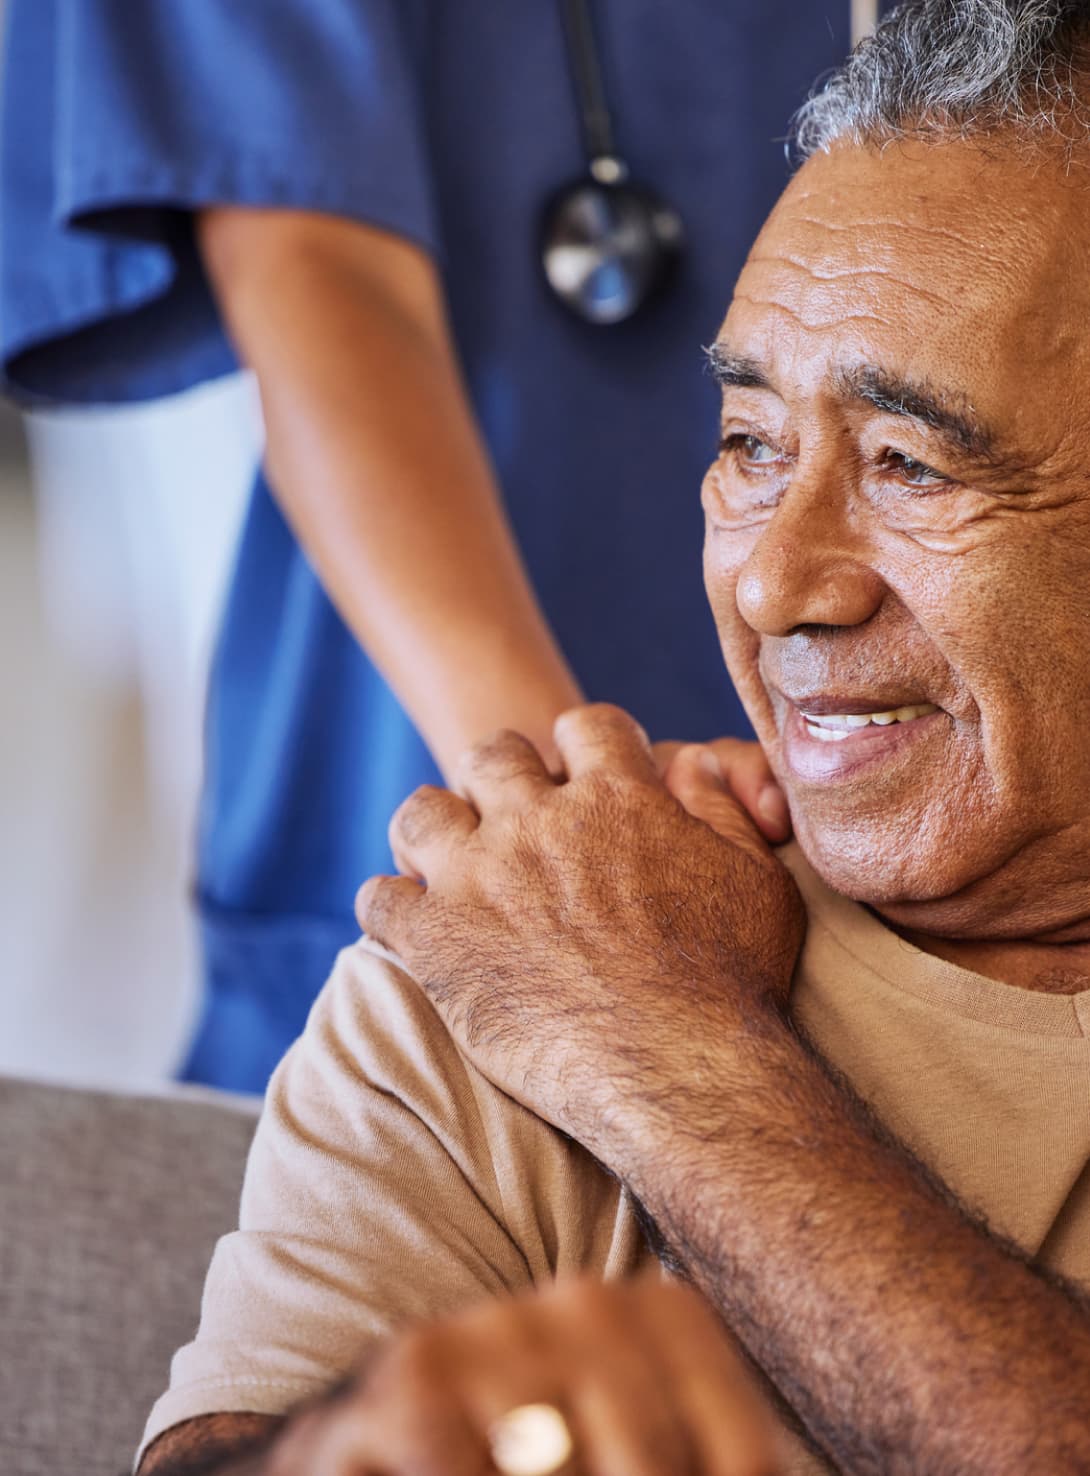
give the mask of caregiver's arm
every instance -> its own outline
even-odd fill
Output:
[[[341,615],[389,681],[448,776],[461,750],[495,727],[514,727],[551,754],[551,725],[558,712],[579,700],[578,688],[544,620],[522,566],[464,390],[450,338],[438,274],[427,253],[397,236],[357,223],[307,212],[223,206],[207,210],[197,219],[198,241],[209,277],[240,357],[258,376],[267,428],[267,470],[271,488]]]

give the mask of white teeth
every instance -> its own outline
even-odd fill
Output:
[[[840,730],[823,728],[806,721],[807,732],[813,737],[825,742],[836,742],[843,741],[851,735],[851,730],[845,728]]]
[[[844,741],[855,731],[872,724],[883,726],[899,723],[905,723],[938,711],[937,705],[926,703],[900,707],[896,709],[868,714],[829,714],[815,715],[803,714],[804,722],[808,733],[821,741],[830,742]]]

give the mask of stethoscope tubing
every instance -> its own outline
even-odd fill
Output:
[[[628,169],[615,144],[611,110],[595,36],[590,0],[558,0],[568,63],[581,130],[587,174],[557,191],[545,207],[541,236],[541,256],[547,283],[566,308],[583,321],[600,326],[623,322],[659,293],[674,271],[683,251],[685,234],[679,213],[650,189],[628,184]],[[850,0],[852,47],[877,27],[880,0]]]

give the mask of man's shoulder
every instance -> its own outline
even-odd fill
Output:
[[[328,980],[312,1007],[303,1036],[286,1056],[270,1085],[267,1114],[281,1101],[315,1103],[340,1119],[347,1130],[364,1119],[390,1115],[396,1105],[407,1109],[434,1133],[473,1145],[488,1136],[480,1131],[481,1103],[487,1103],[490,1115],[506,1117],[516,1106],[485,1081],[459,1049],[422,988],[394,954],[365,937],[339,952]]]
[[[578,1258],[607,1270],[634,1257],[639,1240],[628,1198],[588,1152],[486,1079],[456,1043],[420,985],[395,955],[365,937],[340,953],[301,1038],[273,1077],[259,1137],[263,1147],[274,1144],[279,1150],[303,1137],[324,1147],[329,1158],[360,1169],[372,1180],[380,1173],[394,1182],[419,1176],[426,1162],[435,1183],[455,1169],[483,1206],[514,1234],[536,1274],[550,1274],[580,1246]],[[376,1164],[373,1146],[377,1137],[395,1153]]]
[[[365,936],[338,953],[331,974],[314,1007],[307,1029],[324,1016],[342,1041],[355,1044],[371,1055],[375,1046],[396,1044],[403,1049],[425,1049],[430,1057],[462,1056],[422,987],[395,954]]]

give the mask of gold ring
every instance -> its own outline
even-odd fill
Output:
[[[502,1476],[550,1476],[566,1463],[573,1450],[572,1435],[564,1415],[553,1405],[545,1403],[518,1405],[495,1421],[488,1432],[493,1463]]]

